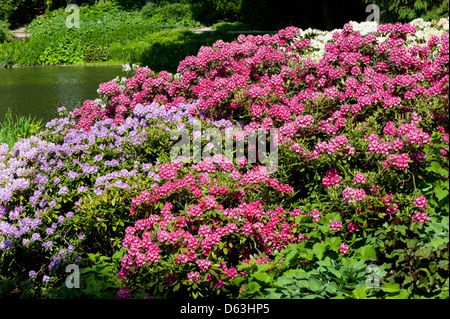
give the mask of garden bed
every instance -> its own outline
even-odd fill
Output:
[[[448,20],[431,23],[420,21],[372,26],[350,22],[330,34],[317,34],[289,26],[273,35],[239,35],[234,42],[218,41],[181,61],[175,74],[143,68],[130,70],[130,76],[100,84],[98,98],[70,111],[60,108],[61,116],[49,122],[40,134],[19,141],[10,149],[7,144],[0,145],[0,271],[2,296],[33,298],[171,298],[178,297],[205,298],[221,296],[234,298],[448,298],[449,214],[448,187],[448,67],[449,47]],[[67,269],[79,269],[79,289],[67,281]],[[254,134],[272,150],[266,158],[259,146],[256,157]]]

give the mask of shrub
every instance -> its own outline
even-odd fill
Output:
[[[189,3],[191,3],[191,11],[194,19],[199,21],[205,24],[210,25],[220,20],[236,21],[240,8],[242,0],[223,1],[224,0],[208,0],[204,1],[198,0],[188,0]]]
[[[195,55],[201,47],[211,45],[219,39],[223,39],[226,41],[231,41],[235,39],[236,35],[219,32],[211,32],[200,34],[196,34],[190,31],[182,30],[165,30],[146,36],[144,40],[149,44],[143,49],[139,62],[154,69],[167,69],[173,72],[175,72],[179,62],[189,56]]]
[[[439,20],[439,18],[448,16],[448,7],[449,3],[448,0],[424,0],[426,1],[418,0],[404,0],[394,3],[389,1],[379,0],[375,2],[383,13],[381,15],[381,19],[384,23],[391,22],[393,23],[398,22],[407,22],[419,18]],[[373,3],[373,1],[363,0],[367,3]]]
[[[84,59],[84,55],[85,49],[79,40],[73,38],[69,36],[65,36],[65,37],[61,39],[57,39],[57,42],[47,46],[38,59],[37,63],[47,65],[72,64],[81,63]]]
[[[185,4],[179,3],[165,3],[167,2],[158,3],[150,2],[144,6],[141,10],[141,14],[144,19],[148,19],[155,18],[155,16],[158,16],[159,22],[175,21],[190,20],[190,15],[189,6]]]
[[[8,28],[9,26],[9,24],[5,22],[0,20],[0,43],[2,43],[6,41],[9,37],[10,33]]]
[[[106,47],[99,46],[95,45],[92,45],[87,47],[86,46],[83,56],[84,61],[89,63],[90,62],[98,62],[105,61],[109,60],[110,56],[109,53],[109,49]]]
[[[241,35],[233,42],[218,41],[181,61],[175,74],[163,71],[156,74],[148,68],[138,68],[132,76],[100,84],[98,101],[89,100],[66,117],[52,120],[41,135],[18,141],[10,151],[7,145],[0,146],[0,214],[2,278],[21,295],[44,297],[58,289],[65,264],[76,262],[93,268],[93,259],[106,268],[118,250],[122,253],[118,275],[122,282],[116,297],[228,296],[236,297],[439,298],[448,297],[448,140],[448,33],[437,29],[435,37],[417,29],[420,23],[368,26],[351,22],[332,34],[314,60],[307,56],[316,50],[314,33],[301,33],[297,27],[287,27],[272,35]],[[253,133],[273,131],[279,164],[270,176],[265,169],[274,167],[274,162],[258,163],[235,155],[234,141],[244,141],[249,146]],[[221,134],[228,128],[234,128],[232,158],[224,159],[220,153],[191,164],[200,149],[206,154],[220,141],[208,142],[207,137],[216,133],[198,131],[198,123]],[[177,150],[171,135],[185,129],[190,132],[186,164],[173,160],[171,148]],[[362,287],[363,269],[370,263],[379,267],[380,289],[375,291]],[[118,282],[105,275],[105,281],[117,290]],[[200,146],[192,142],[202,136]]]
[[[65,14],[63,10],[55,10],[42,19],[35,19],[29,27],[33,34],[27,43],[27,48],[22,48],[15,62],[21,65],[48,64],[72,64],[76,63],[106,61],[109,57],[109,47],[113,44],[124,44],[132,40],[136,40],[159,29],[155,25],[141,20],[138,12],[124,12],[119,10],[117,6],[109,3],[92,7],[80,7],[81,20],[84,26],[78,29],[74,28],[70,29],[65,27]]]
[[[220,155],[216,155],[191,166],[189,169],[184,169],[182,163],[162,164],[159,174],[164,183],[150,191],[144,190],[139,196],[133,199],[130,213],[139,217],[134,226],[126,229],[123,244],[128,250],[121,262],[122,268],[118,276],[125,280],[124,285],[134,287],[129,291],[133,294],[160,295],[166,297],[177,296],[208,297],[220,294],[220,289],[229,287],[229,281],[239,275],[236,269],[241,263],[258,253],[270,255],[275,251],[296,240],[298,234],[291,230],[294,226],[295,211],[287,212],[280,206],[276,206],[271,199],[282,197],[293,190],[288,186],[281,184],[266,173],[261,172],[256,168],[243,173],[239,172],[233,163]]]
[[[145,5],[146,1],[144,0],[116,0],[119,6],[124,9],[127,10],[133,10],[140,9]]]
[[[220,22],[212,25],[211,28],[214,30],[226,32],[227,31],[239,31],[248,30],[249,28],[249,26],[240,22]]]

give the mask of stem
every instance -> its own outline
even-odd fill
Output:
[[[415,197],[417,197],[417,190],[415,181],[415,177],[413,173],[411,171],[407,170],[412,176],[413,180],[414,192]]]

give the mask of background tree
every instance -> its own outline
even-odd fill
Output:
[[[438,19],[442,17],[448,17],[449,13],[449,0],[362,0],[367,4],[372,3],[376,4],[380,7],[381,15],[380,14],[381,23],[408,22],[418,18],[422,18],[426,20]]]

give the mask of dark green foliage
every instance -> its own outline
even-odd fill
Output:
[[[144,66],[148,66],[153,70],[165,70],[175,73],[180,61],[186,57],[192,55],[196,55],[201,46],[209,46],[221,39],[228,42],[232,41],[236,39],[237,34],[227,33],[216,31],[197,34],[187,30],[165,30],[148,35],[138,42],[130,42],[124,45],[120,44],[112,44],[109,50],[110,57],[116,61],[123,61],[127,63],[138,63]]]
[[[321,0],[317,1],[295,0],[283,0],[279,1],[259,0],[242,0],[239,15],[240,21],[247,24],[253,29],[266,30],[274,30],[293,25],[305,29],[310,27],[323,30],[329,30],[342,27],[347,21],[364,21],[367,15],[365,11],[365,6],[358,0],[342,1],[344,0],[333,1]]]
[[[2,0],[0,4],[0,19],[2,19],[9,22],[13,28],[17,27],[24,24],[31,22],[33,18],[44,11],[45,5],[45,0]]]
[[[128,10],[138,10],[142,8],[145,5],[146,1],[144,0],[115,0],[119,6],[123,9]]]
[[[2,43],[7,40],[9,33],[9,29],[8,31],[9,24],[5,22],[0,20],[0,43]]]
[[[363,0],[366,4],[375,3],[380,7],[381,16],[380,17],[382,23],[407,22],[417,18],[423,18],[426,20],[438,19],[442,17],[448,17],[449,11],[449,0],[400,0],[396,1],[384,0],[378,0],[374,1],[370,0]]]
[[[181,21],[190,18],[190,6],[180,3],[169,3],[164,2],[159,4],[158,3],[150,2],[144,6],[141,10],[142,17],[145,19],[156,19],[162,22],[173,21]]]
[[[89,63],[90,62],[107,61],[109,58],[109,50],[107,47],[103,47],[98,45],[91,45],[87,47],[86,47],[83,58],[84,58],[84,61]]]
[[[191,8],[192,14],[194,19],[199,21],[204,24],[210,25],[220,20],[235,21],[239,18],[239,11],[243,0],[188,0],[188,2],[192,4]]]
[[[217,31],[221,31],[225,32],[230,31],[238,31],[249,30],[250,28],[249,26],[240,22],[218,22],[211,26],[212,29]]]

